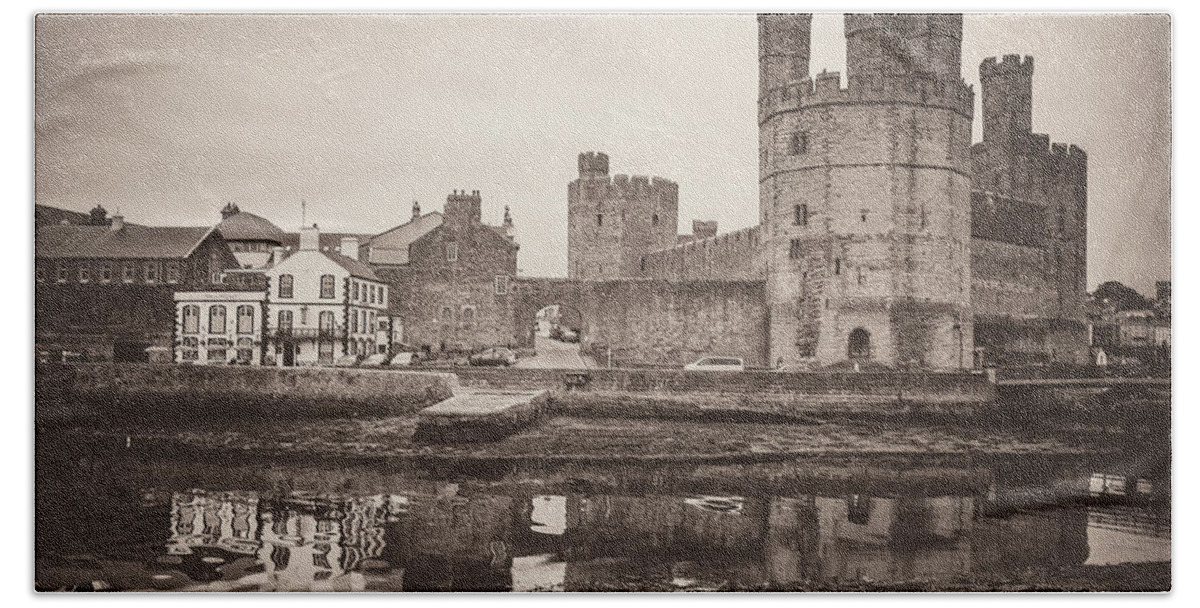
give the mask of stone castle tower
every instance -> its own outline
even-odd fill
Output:
[[[568,276],[573,279],[588,280],[608,280],[639,275],[641,260],[647,252],[672,246],[676,243],[678,216],[678,187],[675,182],[657,177],[609,175],[609,158],[604,152],[589,152],[578,155],[579,177],[570,183],[568,189]]]
[[[1033,351],[1060,360],[1083,362],[1087,360],[1086,316],[1087,174],[1087,154],[1075,145],[1051,143],[1048,135],[1032,132],[1033,57],[1008,54],[999,60],[987,58],[979,65],[982,102],[983,141],[972,146],[973,174],[973,255],[978,283],[974,301],[978,347],[991,353]],[[1021,289],[1006,288],[1020,283]]]
[[[809,80],[810,15],[759,15],[760,96],[759,105],[760,217],[765,245],[771,361],[798,367],[864,358],[894,366],[916,365],[936,369],[969,367],[972,362],[971,265],[971,128],[974,93],[960,78],[962,17],[942,14],[846,15],[847,88],[842,89],[838,73],[822,73]]]

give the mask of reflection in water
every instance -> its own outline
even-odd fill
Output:
[[[1170,559],[1169,497],[1157,496],[1150,480],[1101,475],[1079,482],[1093,497],[1087,505],[1020,511],[995,507],[1016,490],[993,487],[979,495],[873,495],[861,491],[835,496],[802,494],[787,496],[632,495],[590,493],[540,494],[515,483],[474,494],[455,484],[424,482],[386,494],[357,495],[292,492],[279,496],[253,492],[196,490],[170,493],[143,506],[143,520],[169,514],[169,522],[148,554],[136,545],[103,547],[104,562],[90,570],[64,557],[60,566],[38,569],[40,588],[70,588],[122,564],[126,578],[112,578],[103,584],[129,589],[326,591],[447,590],[579,591],[598,589],[713,589],[857,582],[950,581],[976,574],[1014,576],[1028,570]],[[39,560],[55,548],[39,546]]]

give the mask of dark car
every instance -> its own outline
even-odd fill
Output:
[[[494,347],[473,355],[468,360],[470,365],[475,366],[500,366],[505,367],[513,365],[517,362],[517,354],[513,351],[504,347]]]

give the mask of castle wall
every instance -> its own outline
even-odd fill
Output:
[[[640,265],[640,276],[671,281],[712,280],[761,280],[766,277],[760,227],[755,226],[718,236],[689,241],[671,248],[652,251],[644,255]]]

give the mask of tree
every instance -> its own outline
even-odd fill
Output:
[[[1099,302],[1106,302],[1113,306],[1116,312],[1128,310],[1143,310],[1151,308],[1151,303],[1143,296],[1135,290],[1117,281],[1109,281],[1099,285],[1093,294],[1094,299]]]

